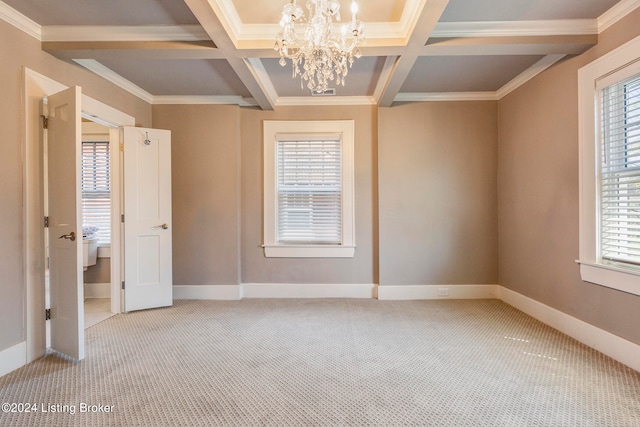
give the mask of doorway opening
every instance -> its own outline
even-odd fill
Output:
[[[42,100],[68,87],[34,71],[24,67],[25,147],[24,151],[25,165],[24,173],[25,211],[25,233],[26,237],[25,256],[26,316],[25,320],[26,342],[24,360],[28,363],[44,355],[48,346],[47,337],[48,324],[45,320],[46,297],[49,290],[45,272],[48,266],[45,251],[49,243],[45,241],[43,222],[48,202],[45,198],[48,192],[44,185],[44,148],[42,115],[46,113],[42,105]],[[120,126],[135,126],[135,118],[83,94],[81,104],[81,117],[104,126],[108,129],[110,141],[117,141],[110,145],[111,156],[110,161],[112,196],[112,219],[110,257],[110,313],[121,313],[121,244],[122,236],[120,218],[121,213],[120,186],[121,181]]]
[[[83,118],[82,125],[82,177],[81,181],[82,203],[83,265],[84,301],[84,321],[85,329],[105,320],[113,315],[111,304],[111,225],[113,215],[111,203],[114,190],[111,183],[111,146],[119,142],[110,140],[109,128],[93,121]]]

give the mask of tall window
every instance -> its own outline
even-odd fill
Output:
[[[581,278],[586,281],[640,296],[640,55],[640,36],[579,69],[578,75],[579,86],[580,192],[580,213],[579,230],[580,234],[579,261]]]
[[[602,134],[600,227],[601,257],[606,261],[640,265],[640,74],[601,89],[601,123]]]
[[[98,228],[97,234],[98,240],[98,244],[104,246],[110,244],[111,239],[110,235],[111,223],[110,172],[109,142],[83,142],[82,147],[82,204],[83,226],[94,226]]]
[[[353,121],[329,121],[295,122],[264,121],[265,178],[264,201],[264,244],[266,257],[352,257],[354,253],[353,182]]]

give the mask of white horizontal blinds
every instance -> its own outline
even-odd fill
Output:
[[[640,74],[602,89],[602,138],[603,146],[601,170],[601,255],[603,259],[625,263],[640,264]]]
[[[314,140],[294,138],[277,139],[277,230],[276,234],[278,243],[313,244],[342,244],[342,173],[341,142],[339,134]]]
[[[92,225],[98,227],[97,235],[99,244],[110,244],[111,215],[110,182],[109,142],[83,142],[82,147],[82,204],[83,226],[87,226]]]

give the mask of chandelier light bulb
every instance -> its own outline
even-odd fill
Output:
[[[291,0],[283,8],[281,23],[282,30],[277,34],[274,49],[280,53],[280,65],[286,66],[285,58],[292,60],[294,78],[301,76],[301,86],[305,84],[311,91],[319,93],[327,91],[329,82],[334,81],[339,85],[344,85],[346,76],[355,58],[359,58],[361,54],[359,47],[364,41],[363,32],[364,24],[357,20],[358,5],[354,0],[351,4],[352,19],[350,23],[339,25],[341,20],[339,11],[340,5],[337,0],[307,0],[306,5],[309,12],[309,18],[305,18],[303,10],[295,0]]]

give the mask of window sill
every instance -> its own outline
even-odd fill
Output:
[[[265,257],[288,258],[353,258],[355,253],[355,246],[338,246],[316,245],[263,245]]]
[[[580,272],[582,280],[588,282],[636,295],[640,295],[640,270],[626,269],[611,265],[599,264],[594,263],[577,261],[580,265]]]

